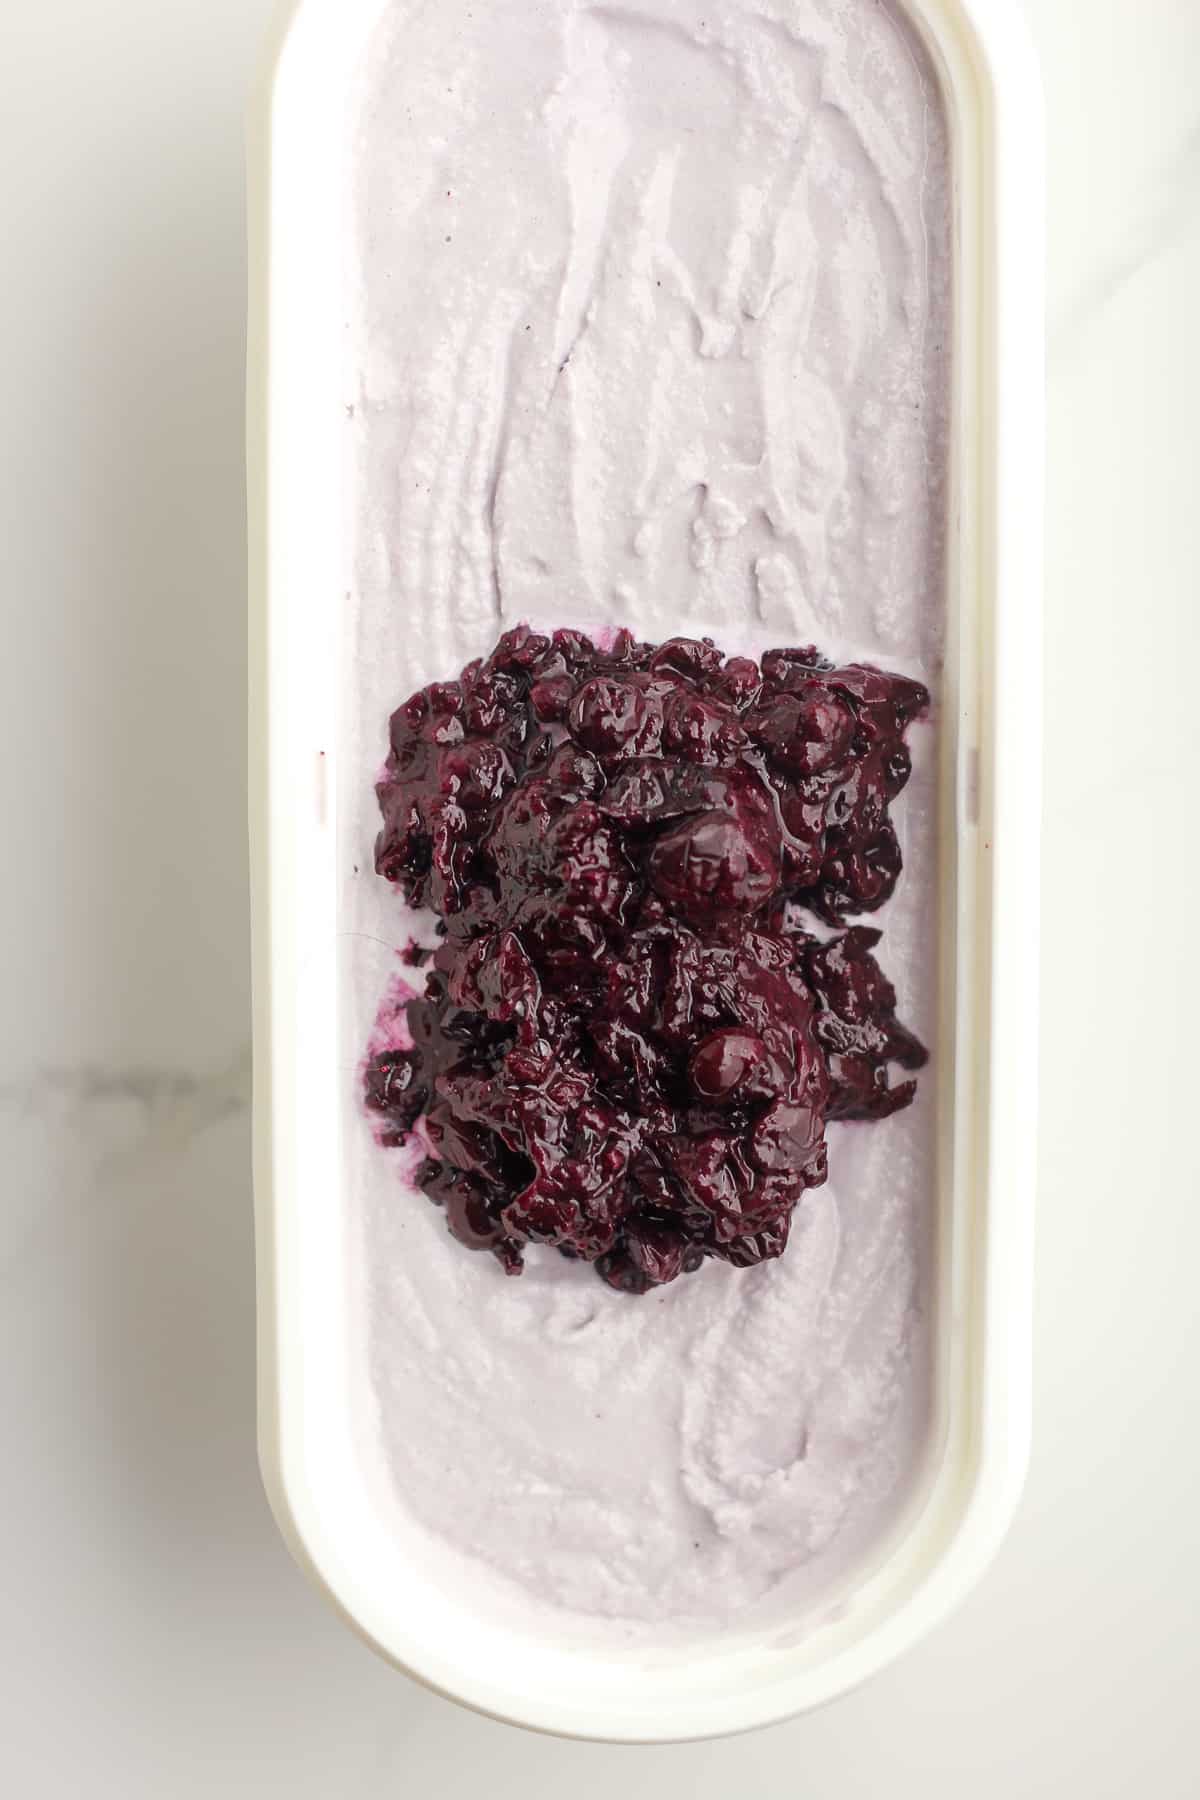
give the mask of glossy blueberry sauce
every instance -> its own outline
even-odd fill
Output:
[[[388,1142],[406,1142],[420,1118],[427,1149],[417,1180],[464,1246],[493,1253],[515,1275],[531,1242],[592,1263],[609,1284],[636,1295],[698,1268],[707,1256],[744,1267],[781,1254],[802,1192],[826,1179],[826,1122],[881,1119],[911,1102],[915,1081],[892,1081],[892,1065],[912,1075],[927,1053],[895,1017],[895,993],[873,955],[880,931],[843,921],[882,906],[894,889],[902,859],[888,810],[911,772],[905,732],[930,704],[921,683],[861,665],[835,667],[810,647],[728,659],[707,639],[645,644],[620,631],[607,648],[566,629],[547,636],[519,626],[454,680],[421,689],[392,715],[375,866],[415,906],[435,911],[442,940],[406,1016],[413,1045],[368,1056],[364,1095]]]

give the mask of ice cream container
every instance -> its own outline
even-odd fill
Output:
[[[347,116],[383,0],[298,0],[282,16],[251,123],[249,424],[251,677],[250,739],[255,1001],[255,1179],[258,1244],[260,1455],[271,1503],[292,1551],[353,1625],[390,1660],[432,1688],[492,1716],[564,1735],[640,1743],[733,1733],[799,1713],[857,1684],[937,1623],[977,1580],[1009,1524],[1022,1481],[1029,1437],[1039,826],[1042,172],[1038,77],[1019,23],[999,0],[912,0],[904,9],[941,86],[949,153],[950,324],[944,622],[931,790],[936,808],[935,1170],[926,1308],[931,1336],[931,1419],[920,1476],[880,1545],[830,1604],[735,1631],[653,1636],[521,1630],[397,1526],[364,1446],[361,1244],[349,1222],[355,997],[382,973],[391,945],[365,951],[346,908],[347,796],[359,782],[346,696],[354,693],[351,521],[360,473],[346,432]],[[404,621],[423,680],[445,599],[435,587]],[[718,631],[770,641],[770,616],[749,607]]]

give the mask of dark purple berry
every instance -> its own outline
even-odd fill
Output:
[[[689,1063],[689,1075],[693,1087],[702,1098],[719,1103],[733,1098],[750,1075],[761,1066],[766,1054],[762,1039],[740,1028],[730,1028],[712,1033],[704,1039],[694,1052]]]

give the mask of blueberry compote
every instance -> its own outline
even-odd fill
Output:
[[[891,1066],[915,1072],[927,1053],[895,1017],[895,993],[872,954],[881,933],[843,919],[879,908],[893,891],[902,861],[888,810],[911,772],[904,733],[930,702],[919,682],[861,665],[835,667],[810,647],[728,659],[707,639],[645,644],[620,631],[606,649],[569,629],[544,636],[520,626],[456,679],[422,689],[392,715],[375,866],[414,906],[434,909],[442,942],[406,1015],[414,1046],[374,1055],[365,1072],[366,1099],[394,1144],[424,1123],[419,1183],[466,1247],[491,1251],[509,1273],[520,1273],[525,1244],[538,1242],[592,1263],[610,1285],[636,1295],[698,1268],[706,1256],[745,1266],[782,1254],[797,1200],[826,1177],[826,1121],[880,1119],[910,1103],[916,1082],[892,1081]]]

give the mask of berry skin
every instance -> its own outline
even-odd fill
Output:
[[[736,817],[708,814],[688,821],[659,841],[648,860],[648,875],[655,892],[692,923],[702,923],[728,912],[752,913],[771,899],[779,882],[779,865],[770,845],[745,828]]]
[[[702,1098],[717,1103],[724,1103],[733,1099],[744,1086],[748,1077],[761,1067],[767,1052],[762,1039],[747,1031],[735,1028],[728,1028],[713,1033],[704,1039],[693,1053],[689,1063],[689,1077],[693,1087]]]

